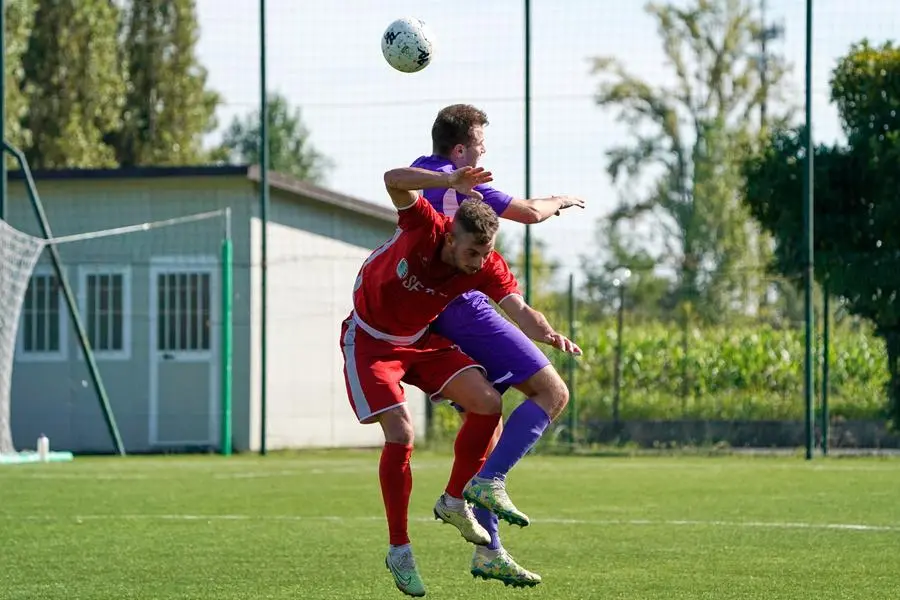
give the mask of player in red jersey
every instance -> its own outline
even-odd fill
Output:
[[[399,215],[396,234],[370,255],[361,268],[354,287],[352,314],[342,323],[341,336],[345,381],[352,408],[361,423],[380,423],[386,440],[380,459],[379,476],[391,543],[385,561],[399,589],[410,596],[422,596],[426,593],[413,557],[407,527],[412,478],[409,462],[414,440],[413,426],[400,383],[412,384],[433,397],[448,398],[466,410],[468,416],[458,434],[468,440],[467,450],[475,461],[485,456],[501,416],[501,397],[484,375],[482,368],[445,338],[431,332],[428,327],[458,294],[477,289],[493,300],[525,331],[540,332],[540,338],[563,351],[581,353],[574,343],[554,331],[543,315],[525,304],[516,280],[503,259],[493,248],[499,222],[495,211],[480,201],[480,194],[472,188],[493,179],[483,168],[464,167],[449,173],[402,167],[385,173],[385,184]],[[416,191],[433,187],[454,189],[474,199],[462,203],[452,219],[436,212]]]

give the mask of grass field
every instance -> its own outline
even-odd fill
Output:
[[[527,529],[501,528],[510,552],[525,566],[541,574],[545,581],[535,589],[516,590],[495,581],[474,580],[467,572],[472,549],[450,528],[431,520],[431,507],[447,476],[449,456],[418,451],[413,457],[414,483],[411,530],[413,543],[430,598],[639,599],[886,599],[900,596],[900,460],[861,458],[806,461],[798,458],[700,457],[611,458],[530,456],[514,470],[509,483],[510,496],[534,521]],[[0,599],[155,599],[402,599],[383,565],[386,533],[376,474],[378,455],[373,451],[340,451],[264,457],[178,457],[78,458],[73,463],[0,467]]]

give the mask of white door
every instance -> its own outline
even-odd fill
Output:
[[[150,444],[160,446],[213,446],[217,444],[218,432],[216,415],[219,365],[218,340],[217,264],[215,259],[192,258],[155,260],[150,269],[150,424]]]

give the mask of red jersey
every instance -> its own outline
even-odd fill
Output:
[[[453,299],[463,293],[473,290],[480,291],[498,303],[511,294],[520,294],[518,283],[502,256],[495,251],[489,254],[481,270],[474,274],[467,274],[441,261],[440,255],[444,240],[444,234],[451,231],[452,219],[437,212],[426,199],[420,196],[412,205],[399,211],[398,228],[393,237],[373,252],[364,263],[355,282],[353,295],[354,321],[371,336],[400,345],[408,345],[415,342]]]

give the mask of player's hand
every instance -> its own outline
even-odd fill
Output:
[[[577,355],[582,355],[582,350],[576,344],[561,334],[553,333],[546,340],[548,344],[564,352]]]
[[[471,198],[482,200],[483,197],[481,193],[473,189],[476,186],[493,181],[492,173],[481,167],[476,167],[466,166],[452,172],[449,177],[448,183],[451,188],[464,195]]]
[[[562,210],[575,206],[581,208],[585,208],[585,204],[584,200],[578,197],[570,196],[559,196],[555,197],[560,201],[560,205],[559,209],[554,213],[558,216],[560,215]]]

